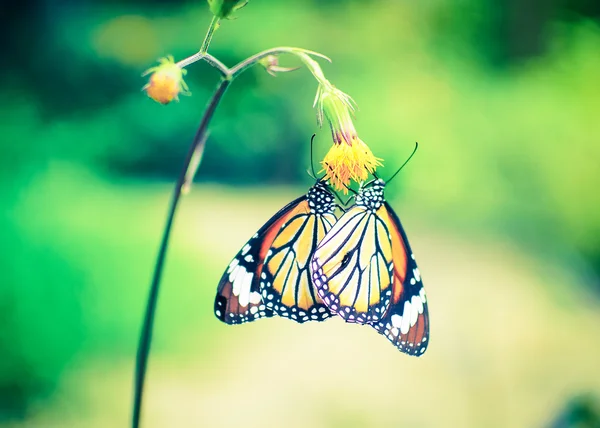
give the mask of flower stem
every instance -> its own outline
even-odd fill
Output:
[[[140,421],[145,377],[151,344],[154,319],[158,298],[161,278],[166,256],[167,248],[177,206],[182,194],[187,193],[200,162],[206,141],[208,126],[216,109],[228,87],[235,78],[267,56],[286,53],[295,55],[306,65],[319,82],[324,79],[320,66],[309,56],[313,55],[329,59],[318,53],[302,49],[289,47],[282,47],[266,50],[246,59],[230,69],[207,52],[213,34],[219,24],[219,19],[214,17],[210,25],[199,52],[177,63],[180,69],[200,60],[204,60],[219,71],[221,75],[221,80],[208,105],[187,155],[173,192],[154,270],[138,347],[134,385],[134,397],[132,423],[132,428],[138,428]]]
[[[307,67],[319,82],[326,80],[317,62],[312,59],[311,55],[320,57],[330,61],[329,58],[319,53],[303,49],[290,47],[277,47],[260,52],[250,57],[230,69],[216,58],[206,52],[203,53],[200,51],[193,55],[176,63],[181,69],[202,59],[218,70],[224,78],[233,79],[245,71],[258,63],[262,59],[270,55],[291,54],[300,59]]]
[[[211,41],[215,31],[219,28],[219,18],[214,16],[210,24],[202,44],[199,51],[195,54],[176,63],[181,69],[189,65],[202,59],[204,59],[210,64],[214,67],[220,70],[222,74],[228,68],[218,60],[207,53]]]
[[[193,159],[201,154],[204,148],[208,126],[218,105],[231,82],[229,79],[222,79],[211,98],[187,155],[174,189],[169,208],[166,222],[155,266],[139,343],[136,363],[133,416],[132,423],[132,428],[138,428],[141,414],[143,390],[148,358],[150,350],[152,336],[154,316],[156,308],[161,278],[165,260],[170,234],[177,206],[182,193],[182,188],[186,182],[187,171]]]
[[[314,73],[314,66],[316,63],[316,67],[320,72],[320,68],[316,62],[311,59],[309,55],[313,55],[321,57],[329,61],[329,58],[319,53],[298,48],[288,47],[277,47],[260,52],[246,59],[230,69],[231,76],[233,79],[257,63],[262,59],[270,55],[279,55],[285,53],[294,55],[304,62],[315,77],[319,77]],[[307,59],[313,62],[312,63],[307,61]]]
[[[200,54],[204,54],[207,52],[214,33],[219,26],[219,19],[217,16],[213,16],[212,20],[209,26],[207,33],[199,51]]]

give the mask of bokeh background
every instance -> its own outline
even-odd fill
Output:
[[[302,326],[279,318],[236,327],[221,325],[212,314],[215,286],[234,253],[275,211],[309,187],[309,137],[316,131],[316,160],[329,148],[329,130],[318,130],[311,105],[316,85],[306,69],[272,78],[259,68],[249,71],[231,86],[213,121],[205,156],[191,194],[182,201],[173,233],[158,310],[144,409],[146,427],[307,427],[600,427],[600,3],[590,0],[437,0],[415,1],[251,0],[234,21],[222,23],[209,51],[230,66],[262,49],[283,45],[305,47],[331,56],[334,64],[322,64],[327,78],[358,101],[356,129],[387,166],[384,177],[402,163],[419,140],[421,150],[388,189],[387,195],[402,218],[421,267],[431,305],[431,345],[423,358],[406,357],[368,327],[345,325],[339,320]],[[0,427],[119,427],[129,425],[134,357],[151,273],[172,186],[218,74],[204,63],[190,66],[187,80],[194,95],[166,107],[152,102],[141,91],[141,72],[169,53],[179,60],[197,51],[211,17],[205,1],[113,0],[33,0],[1,4],[2,58],[0,80]]]

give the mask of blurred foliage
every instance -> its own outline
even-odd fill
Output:
[[[187,80],[194,95],[166,107],[151,102],[138,90],[144,83],[139,74],[167,53],[180,59],[196,52],[210,17],[204,2],[86,0],[82,2],[41,0],[3,3],[0,10],[5,53],[0,73],[0,228],[0,268],[3,274],[0,290],[0,415],[23,417],[32,401],[51,392],[69,362],[81,353],[132,353],[143,302],[166,202],[127,184],[173,181],[218,75],[205,64],[191,65]],[[358,101],[357,126],[360,135],[393,171],[419,140],[422,150],[389,190],[391,198],[402,195],[417,207],[423,220],[461,231],[468,238],[486,230],[513,239],[568,266],[597,286],[600,269],[600,143],[600,108],[599,3],[587,0],[546,2],[490,1],[335,1],[309,0],[289,2],[253,1],[217,32],[210,51],[229,66],[262,49],[280,45],[298,46],[322,52],[335,61],[323,67],[328,78]],[[315,85],[305,70],[274,78],[258,69],[243,75],[230,89],[215,118],[198,181],[239,185],[307,182],[310,135],[317,131],[311,106]],[[315,163],[328,147],[328,130],[318,131]],[[209,251],[194,260],[210,260]]]
[[[579,396],[581,397],[576,397],[569,401],[559,416],[549,426],[549,428],[600,428],[600,408],[596,399],[592,396]]]

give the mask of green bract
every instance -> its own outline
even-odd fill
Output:
[[[207,0],[211,11],[217,18],[224,19],[230,17],[232,13],[246,5],[248,2],[248,0]]]

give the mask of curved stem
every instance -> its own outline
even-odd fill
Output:
[[[203,59],[215,68],[219,69],[225,77],[228,73],[228,68],[222,63],[211,55],[207,53],[209,46],[215,31],[219,28],[220,19],[214,15],[210,24],[200,49],[197,53],[176,63],[181,68]]]
[[[257,63],[262,59],[270,55],[278,55],[284,53],[292,54],[300,58],[306,65],[306,58],[310,59],[309,55],[313,55],[318,56],[330,61],[329,58],[319,53],[303,49],[290,47],[277,47],[260,52],[239,63],[230,69],[230,73],[233,80],[240,74]],[[311,72],[313,71],[310,66]]]
[[[182,192],[182,188],[186,182],[186,176],[191,163],[195,157],[200,156],[204,148],[208,125],[213,116],[216,108],[232,80],[222,79],[214,93],[203,116],[174,188],[169,208],[165,227],[160,245],[147,303],[146,310],[139,343],[136,363],[134,401],[132,427],[138,428],[141,414],[143,390],[149,352],[151,344],[153,325],[161,278],[171,230],[178,203]]]
[[[216,58],[208,53],[201,51],[176,63],[181,69],[200,60],[204,60],[219,71],[224,78],[233,80],[242,73],[256,64],[262,59],[270,55],[279,55],[285,53],[294,55],[299,58],[319,81],[325,80],[323,74],[318,65],[310,56],[312,55],[320,57],[330,61],[329,58],[319,53],[303,49],[290,47],[277,47],[260,52],[250,57],[231,68],[229,68]]]
[[[219,26],[219,22],[220,20],[217,16],[213,16],[207,32],[204,39],[200,49],[199,52],[200,54],[204,54],[207,52],[214,33]]]
[[[232,68],[228,67],[207,52],[214,31],[218,28],[219,20],[215,17],[212,21],[202,46],[199,52],[177,63],[182,68],[202,59],[221,72],[222,78],[208,105],[187,155],[174,189],[171,200],[154,270],[138,347],[135,376],[132,427],[138,428],[140,422],[144,384],[151,343],[154,319],[158,298],[159,288],[170,235],[178,203],[182,194],[187,192],[201,159],[207,135],[208,125],[214,114],[215,110],[228,87],[235,78],[267,56],[285,53],[294,54],[305,64],[319,82],[326,81],[318,64],[309,55],[314,55],[329,59],[320,54],[299,48],[281,47],[267,50],[259,53],[241,62]]]
[[[181,68],[185,67],[200,60],[204,60],[219,71],[224,78],[229,78],[230,72],[229,68],[223,64],[223,63],[213,56],[207,53],[203,54],[199,52],[195,54],[176,63]]]
[[[229,79],[230,73],[230,71],[228,67],[223,64],[223,63],[213,56],[207,53],[201,58],[215,68],[217,68],[221,73],[223,77]]]

